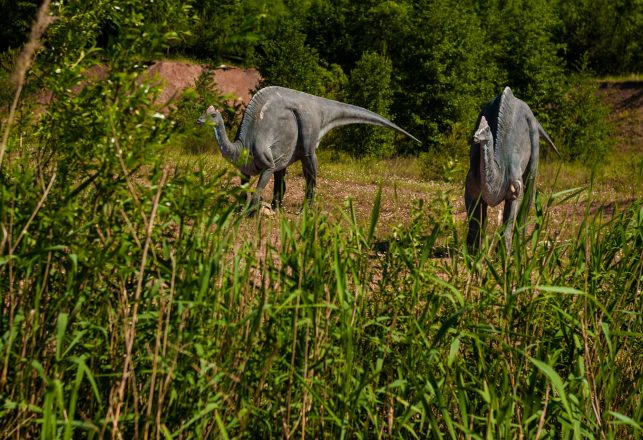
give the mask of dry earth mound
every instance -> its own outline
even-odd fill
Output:
[[[163,87],[159,98],[160,104],[165,104],[171,99],[179,97],[186,88],[193,87],[201,74],[209,67],[205,65],[178,61],[160,61],[153,64],[148,70],[151,77],[158,76]],[[232,67],[223,65],[213,69],[213,76],[218,92],[224,95],[234,95],[234,101],[242,103],[244,107],[250,101],[253,91],[257,88],[261,78],[259,72],[254,69]]]
[[[222,65],[214,69],[204,64],[198,64],[182,61],[175,61],[165,60],[156,62],[147,69],[147,75],[151,78],[157,78],[161,87],[161,91],[157,102],[162,108],[172,100],[180,97],[184,90],[195,85],[197,80],[206,69],[212,69],[216,90],[222,95],[232,95],[231,104],[240,104],[245,108],[262,78],[257,70],[249,68],[241,68]],[[87,69],[84,73],[88,81],[101,81],[107,77],[108,65],[97,65]],[[50,104],[53,96],[51,92],[43,92],[37,98],[38,103],[46,106]],[[74,92],[79,92],[83,85],[74,88]]]

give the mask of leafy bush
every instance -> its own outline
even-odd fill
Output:
[[[599,164],[604,161],[611,148],[613,128],[609,120],[609,108],[601,102],[597,94],[597,86],[595,81],[584,75],[576,75],[570,80],[568,89],[561,101],[552,113],[554,128],[550,131],[561,153],[566,160],[578,161],[590,165]]]
[[[210,105],[226,110],[223,114],[232,115],[229,119],[231,123],[227,125],[231,137],[236,129],[237,122],[234,117],[238,109],[230,107],[226,98],[217,93],[212,71],[205,69],[196,82],[194,88],[187,88],[179,99],[169,117],[176,125],[179,142],[183,151],[190,154],[200,154],[213,151],[216,143],[210,127],[197,125],[196,121]]]
[[[350,103],[368,109],[385,117],[390,118],[389,110],[392,100],[391,79],[392,65],[389,59],[372,52],[365,52],[351,72],[348,93]],[[395,152],[394,133],[387,129],[370,126],[354,125],[343,129],[340,144],[343,148],[356,156],[366,156],[383,158],[392,156]]]
[[[464,181],[469,164],[469,143],[467,142],[471,132],[461,124],[457,123],[452,126],[450,135],[445,136],[444,145],[438,150],[431,150],[420,154],[419,158],[422,168],[422,178],[429,180],[441,180],[450,181],[458,177],[460,181]]]

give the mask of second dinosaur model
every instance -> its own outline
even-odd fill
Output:
[[[513,229],[524,193],[528,192],[527,204],[521,212],[520,224],[524,223],[530,207],[535,189],[535,181],[539,159],[539,144],[540,136],[559,153],[554,144],[525,102],[515,97],[508,86],[502,93],[484,106],[479,115],[471,145],[470,166],[466,179],[465,190],[465,201],[469,222],[467,241],[470,250],[475,251],[479,248],[481,241],[481,231],[486,221],[488,205],[493,207],[504,201],[503,222],[505,226],[504,237],[507,253],[511,250]]]
[[[384,117],[360,107],[323,98],[287,88],[272,86],[261,89],[253,96],[246,109],[234,143],[228,139],[221,114],[212,105],[198,120],[199,125],[208,121],[214,123],[214,133],[223,156],[242,172],[242,183],[247,183],[251,176],[260,175],[250,208],[255,209],[259,206],[261,193],[274,174],[274,193],[272,203],[273,209],[281,206],[286,187],[285,182],[286,168],[295,161],[301,161],[306,184],[305,194],[306,202],[311,203],[314,197],[317,173],[317,162],[316,149],[322,137],[332,129],[343,125],[359,123],[377,125],[389,128],[410,137],[416,141],[420,141]]]

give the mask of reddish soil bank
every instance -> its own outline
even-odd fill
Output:
[[[147,70],[147,74],[152,78],[158,78],[162,87],[158,100],[159,106],[164,106],[170,101],[179,97],[186,88],[193,87],[204,70],[209,68],[213,70],[213,75],[218,92],[223,95],[233,95],[230,104],[241,104],[242,108],[248,104],[254,91],[258,87],[261,77],[257,69],[233,67],[222,65],[213,69],[207,65],[190,63],[191,62],[166,60],[153,63]],[[85,75],[89,81],[100,81],[107,77],[107,65],[96,65],[85,71]],[[46,106],[51,102],[52,92],[42,92],[37,99],[39,103]],[[84,86],[79,85],[73,89],[77,92]]]
[[[159,98],[160,103],[165,104],[170,100],[179,96],[186,88],[194,86],[199,77],[208,66],[178,61],[161,61],[153,64],[149,69],[150,75],[157,75],[164,86]],[[245,106],[250,100],[253,92],[258,86],[261,78],[259,72],[254,69],[231,67],[222,65],[213,70],[217,90],[223,95],[235,95],[234,101],[240,102]]]

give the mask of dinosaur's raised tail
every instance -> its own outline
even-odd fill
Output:
[[[540,123],[538,123],[538,131],[540,136],[545,139],[545,140],[554,150],[558,156],[558,157],[562,157],[561,156],[557,148],[553,142]]]
[[[329,103],[328,108],[324,108],[325,120],[320,135],[320,139],[329,131],[337,127],[352,124],[365,124],[376,125],[388,128],[407,136],[421,144],[421,141],[406,131],[389,120],[378,114],[358,106],[332,101],[324,100]]]

